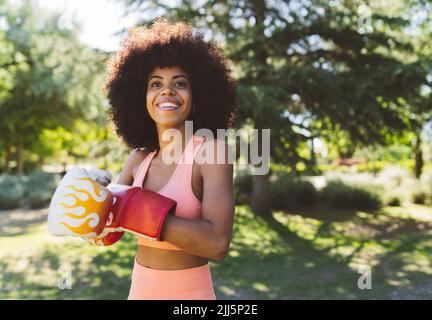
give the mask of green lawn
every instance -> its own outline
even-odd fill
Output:
[[[220,299],[432,299],[432,208],[413,205],[409,207],[387,207],[377,212],[351,211],[338,211],[326,209],[305,209],[286,212],[274,212],[273,219],[266,220],[255,217],[247,206],[236,206],[236,220],[233,239],[229,254],[223,263],[211,263],[216,294]],[[0,299],[125,299],[128,294],[131,273],[136,247],[135,237],[128,235],[119,243],[109,248],[92,247],[81,239],[53,237],[47,234],[45,221],[48,209],[40,210],[26,210],[0,211]],[[372,273],[372,289],[359,290],[357,283],[359,276],[358,268],[362,265],[370,265]],[[72,290],[60,290],[58,286],[61,267],[69,266],[72,277]]]

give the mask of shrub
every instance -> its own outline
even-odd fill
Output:
[[[425,204],[428,196],[426,192],[421,190],[417,190],[419,191],[414,191],[412,194],[412,202],[416,204]]]
[[[330,181],[327,185],[322,191],[322,196],[323,200],[327,203],[329,207],[333,208],[342,209],[369,209],[374,210],[379,208],[381,204],[381,200],[377,193],[368,190],[364,187],[355,186],[351,186],[347,185],[340,181]]]
[[[279,173],[270,184],[271,199],[273,209],[282,210],[304,206],[315,205],[319,200],[319,194],[311,182],[305,181],[298,177],[296,177],[289,173]]]
[[[42,171],[35,171],[27,177],[22,177],[10,175],[6,175],[0,176],[0,209],[13,209],[25,206],[36,209],[44,207],[48,205],[55,190],[60,180],[59,176],[56,174],[47,173]]]
[[[56,188],[60,181],[60,178],[58,174],[54,173],[50,173],[42,171],[36,170],[38,171],[33,171],[29,176],[26,184],[27,190],[27,191],[31,191],[35,188],[39,188],[45,189],[48,191],[53,192]]]
[[[28,204],[31,209],[38,209],[46,207],[49,205],[52,197],[52,193],[46,190],[42,190],[36,189],[29,195],[28,200]]]
[[[356,172],[361,173],[368,172],[375,173],[379,173],[385,168],[386,164],[384,161],[375,161],[371,162],[365,163],[355,165],[356,171]]]
[[[406,159],[398,162],[398,165],[403,168],[410,172],[414,172],[415,164],[415,160],[413,159]]]
[[[56,187],[59,184],[60,178],[58,174],[49,173],[41,171],[34,171],[29,177],[25,185],[25,189],[27,198],[27,202],[26,204],[35,209],[44,207],[49,205],[51,199]]]
[[[399,206],[401,205],[401,201],[399,197],[397,196],[392,196],[392,198],[391,196],[387,202],[387,205],[392,206]]]
[[[386,185],[384,181],[383,183],[383,190],[380,192],[380,196],[383,204],[385,204],[389,206],[400,206],[404,203],[408,202],[408,199],[409,195],[406,190],[402,187],[392,187],[388,184],[392,185],[388,181]]]
[[[16,176],[8,175],[0,176],[0,209],[13,209],[18,208],[22,205],[22,201],[25,195],[24,178]]]

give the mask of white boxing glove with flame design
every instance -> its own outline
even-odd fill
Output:
[[[48,220],[48,232],[53,235],[60,236],[94,237],[102,233],[109,215],[113,200],[113,195],[103,186],[110,183],[112,176],[108,171],[100,170],[87,170],[80,166],[74,166],[65,175],[58,186],[52,198],[49,209]]]

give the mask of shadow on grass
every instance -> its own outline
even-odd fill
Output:
[[[377,239],[383,246],[387,245],[382,241],[388,241],[388,239],[397,239],[397,241],[389,242],[387,253],[381,256],[379,262],[374,269],[382,275],[383,279],[393,290],[387,294],[393,299],[432,299],[432,252],[431,229],[417,228],[425,223],[415,223],[413,226],[413,221],[409,220],[405,224],[398,223],[401,227],[379,236]]]
[[[66,245],[62,248],[58,246],[46,245],[39,250],[28,255],[3,257],[0,262],[1,271],[0,276],[0,299],[116,299],[125,300],[129,292],[131,275],[136,247],[136,240],[130,237],[114,249],[100,248],[93,247],[89,250],[82,251],[88,244],[84,242],[74,245]],[[70,278],[72,289],[60,289],[58,285],[65,285]]]
[[[354,219],[357,213],[356,210],[344,209],[335,209],[324,206],[320,207],[312,206],[311,207],[295,208],[287,211],[289,214],[303,216],[301,217],[309,218],[329,223],[349,221]],[[373,216],[377,214],[377,211],[363,211]]]
[[[255,224],[250,223],[251,214],[247,209],[235,229],[248,233],[253,238],[242,238],[241,234],[234,237],[231,252],[238,252],[238,256],[230,256],[221,264],[211,263],[215,288],[218,299],[283,299],[336,297],[345,298],[355,297],[357,275],[344,265],[318,251],[307,241],[301,239],[275,220],[260,221]],[[127,235],[117,245],[109,248],[89,248],[85,242],[71,243],[66,241],[64,245],[44,243],[32,252],[6,256],[1,258],[1,283],[0,296],[4,299],[127,299],[137,242],[133,236]],[[65,265],[69,266],[72,282],[72,290],[60,290],[57,285],[64,275],[58,270]],[[254,232],[262,233],[262,239],[253,236]],[[21,228],[28,228],[24,223]],[[9,237],[8,233],[0,236]]]
[[[324,218],[312,238],[305,238],[290,230],[288,226],[272,217],[265,219],[253,215],[248,207],[237,207],[232,244],[227,258],[221,263],[211,262],[214,285],[218,299],[327,299],[424,298],[431,297],[432,286],[428,269],[431,247],[428,223],[396,218],[383,221],[375,221],[375,213],[366,213],[366,220],[360,220],[354,212],[351,219]],[[26,252],[24,248],[18,248],[15,254],[0,257],[0,298],[5,299],[127,299],[136,248],[136,237],[126,234],[122,241],[110,248],[93,248],[82,242],[60,244],[42,243],[32,252]],[[373,268],[373,290],[360,290],[357,285],[359,274],[348,265],[360,252],[367,251],[367,247],[374,244],[382,246],[385,250]],[[325,249],[316,247],[315,240],[335,236],[334,224],[353,221],[366,226],[376,231],[373,237],[356,239],[356,245],[352,244],[348,235],[342,235],[336,245]],[[58,283],[62,276],[58,268],[69,264],[72,278],[72,290],[59,290]],[[349,245],[355,249],[350,255],[344,256],[330,255],[331,248]],[[23,223],[15,234],[24,234],[33,223]],[[0,230],[0,238],[10,237],[10,233]],[[303,212],[306,217],[317,217],[318,213]],[[420,267],[416,268],[417,261]]]
[[[24,235],[29,233],[34,225],[46,222],[48,212],[48,208],[40,210],[29,210],[25,209],[5,210],[0,210],[0,237],[8,237]]]
[[[136,249],[136,239],[131,235],[125,235],[121,242],[110,248],[93,247],[81,240],[71,243],[65,240],[64,245],[47,243],[42,240],[40,244],[33,245],[31,250],[25,247],[17,247],[16,252],[9,250],[9,254],[5,256],[0,253],[0,299],[126,299],[128,295],[132,270]],[[0,211],[0,238],[13,240],[19,236],[31,236],[40,225],[46,223],[48,208],[40,210],[29,210],[23,209]],[[72,283],[72,289],[59,289],[59,283],[65,283],[65,265],[70,272]]]
[[[328,255],[321,251],[316,249],[310,241],[302,239],[274,218],[263,219],[264,229],[277,234],[275,238],[266,245],[269,250],[262,250],[259,239],[255,243],[261,247],[257,250],[252,245],[242,243],[239,238],[241,232],[237,229],[231,249],[239,254],[229,256],[224,263],[213,267],[218,298],[227,299],[326,299],[334,298],[345,299],[365,298],[368,294],[357,287],[358,274],[348,267],[346,263]]]
[[[361,210],[362,215],[350,214],[351,219],[334,219],[330,217],[326,217],[321,220],[310,243],[325,239],[332,239],[334,244],[321,249],[320,252],[330,255],[340,248],[347,248],[352,249],[351,254],[339,255],[337,260],[348,266],[353,263],[366,265],[371,267],[373,277],[374,287],[367,296],[362,292],[358,297],[393,299],[432,299],[432,242],[430,241],[432,232],[432,221],[418,221],[412,218],[390,216],[383,210],[366,212]],[[306,211],[301,216],[318,219],[324,215]],[[275,221],[271,224],[279,229]]]

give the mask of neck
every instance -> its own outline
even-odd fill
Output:
[[[177,127],[173,128],[174,127],[167,127],[156,125],[157,133],[158,133],[159,151],[157,155],[159,157],[161,157],[165,149],[169,144],[169,150],[173,149],[178,150],[177,148],[181,148],[183,154],[186,147],[191,137],[186,137],[185,128],[185,124],[183,123]],[[162,138],[164,131],[168,129],[174,129],[179,131],[180,133],[181,139],[177,138],[180,136],[176,135],[174,137],[176,138],[172,138],[172,134],[167,136],[171,138],[170,140],[165,140],[165,142]]]

